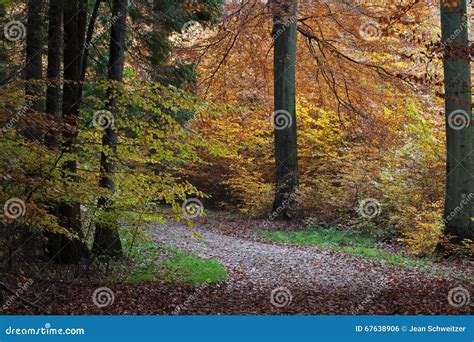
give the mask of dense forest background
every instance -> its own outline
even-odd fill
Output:
[[[258,221],[263,230],[320,228],[369,237],[386,249],[411,258],[437,259],[463,268],[472,261],[473,243],[474,160],[470,156],[474,147],[471,125],[470,10],[467,1],[395,0],[376,1],[314,0],[231,1],[211,0],[180,1],[166,0],[1,0],[0,7],[3,34],[0,46],[0,128],[0,189],[1,215],[0,248],[4,291],[13,293],[11,283],[47,272],[50,281],[63,271],[58,265],[73,265],[75,279],[91,272],[120,273],[143,252],[134,248],[150,242],[146,227],[150,224],[186,223],[191,237],[202,238],[199,228],[211,212]],[[18,296],[27,307],[28,300]],[[236,230],[245,228],[230,224]]]

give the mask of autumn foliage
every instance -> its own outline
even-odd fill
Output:
[[[91,67],[84,82],[79,121],[74,128],[62,120],[54,121],[42,111],[32,110],[31,103],[44,103],[48,81],[26,82],[16,79],[5,85],[0,96],[1,147],[0,202],[17,197],[25,203],[20,225],[2,215],[2,222],[11,229],[4,239],[15,244],[25,232],[50,232],[83,239],[62,228],[51,209],[51,204],[80,202],[85,225],[113,219],[126,228],[147,220],[182,219],[181,204],[188,197],[200,197],[207,208],[218,208],[266,218],[271,213],[274,190],[273,129],[270,120],[273,110],[271,13],[262,1],[252,0],[242,5],[228,4],[220,13],[216,9],[216,20],[202,20],[191,39],[180,29],[154,31],[148,45],[137,39],[127,39],[132,48],[127,54],[123,84],[107,82],[99,62]],[[440,30],[436,20],[438,3],[427,1],[386,1],[382,7],[378,1],[334,2],[303,0],[298,7],[298,50],[296,70],[298,147],[300,187],[297,195],[302,207],[301,219],[310,217],[322,224],[347,226],[354,230],[365,229],[382,238],[400,242],[414,254],[429,254],[450,238],[443,235],[442,215],[445,172],[445,135],[442,103],[441,60],[439,45]],[[32,128],[42,137],[51,131],[62,132],[78,129],[72,151],[53,149],[30,137]],[[117,190],[112,192],[98,186],[101,152],[113,159],[117,166],[114,178]],[[111,120],[118,133],[117,155],[101,145],[103,128]],[[143,18],[131,16],[127,23],[132,31],[145,35],[151,26]],[[112,118],[104,111],[111,88],[117,97],[116,113]],[[166,37],[165,52],[157,57],[151,43],[160,33]],[[149,70],[161,70],[187,79],[177,86],[171,76],[165,82]],[[361,215],[361,205],[375,202],[375,215]],[[107,212],[97,207],[97,198],[110,199],[113,204]],[[77,174],[65,174],[64,163],[77,160]],[[10,58],[23,57],[20,46],[11,43]],[[34,84],[37,95],[25,94],[24,86]],[[107,39],[101,37],[95,44],[104,53]],[[172,206],[173,214],[161,212],[164,205]],[[107,27],[107,21],[98,20],[99,27]],[[191,5],[187,10],[202,13]]]

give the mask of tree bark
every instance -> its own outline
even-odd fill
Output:
[[[48,85],[46,97],[46,112],[51,123],[49,126],[51,127],[45,136],[45,144],[48,148],[56,150],[60,149],[59,136],[59,132],[57,124],[60,120],[61,114],[60,87],[62,46],[62,36],[63,0],[50,0],[49,4],[48,19],[49,24],[48,29],[48,49],[47,72],[47,77]],[[56,254],[61,248],[62,235],[50,232],[45,234],[47,240],[46,249],[46,253],[50,259],[54,259]],[[59,218],[58,203],[49,203],[49,212]]]
[[[98,16],[100,5],[102,1],[103,0],[96,0],[93,10],[90,17],[86,35],[85,46],[84,53],[82,61],[81,80],[82,81],[84,81],[86,76],[87,67],[89,52],[89,50],[91,47],[93,36],[96,21]]]
[[[275,0],[272,2],[273,20],[274,60],[274,112],[271,119],[274,130],[275,152],[275,179],[276,187],[273,208],[273,219],[292,219],[298,214],[298,200],[296,192],[298,187],[298,166],[295,91],[296,35],[296,25],[297,19],[296,8],[297,4],[296,0]]]
[[[471,196],[474,196],[474,158],[472,154],[474,146],[474,133],[472,125],[471,92],[471,73],[469,55],[469,46],[467,14],[467,0],[457,2],[442,0],[441,5],[441,17],[442,39],[444,49],[444,73],[445,95],[446,127],[447,150],[446,185],[445,208],[444,213],[445,231],[459,241],[465,238],[473,238],[473,205]]]
[[[63,55],[64,75],[63,100],[62,107],[63,120],[67,127],[62,132],[63,140],[62,148],[65,153],[69,153],[73,152],[73,146],[77,137],[78,131],[80,88],[81,65],[84,46],[84,37],[85,29],[80,26],[85,26],[87,11],[85,6],[88,4],[83,0],[66,0],[64,4],[63,18],[64,22],[64,51]],[[60,246],[58,251],[54,251],[57,261],[63,263],[75,263],[82,259],[89,256],[88,250],[84,243],[78,239],[71,240],[62,235]],[[61,203],[59,206],[59,220],[62,227],[82,238],[80,207],[80,203]],[[77,164],[75,160],[69,160],[63,164],[64,176],[64,180],[71,182],[76,181]]]
[[[49,114],[49,118],[53,123],[57,123],[60,119],[61,111],[60,90],[60,86],[62,46],[62,36],[63,0],[50,0],[49,10],[48,15],[49,19],[48,36],[48,56],[47,75],[48,85],[46,97],[46,113]],[[58,132],[55,126],[45,135],[45,142],[46,146],[55,149],[59,147],[58,136]]]
[[[26,54],[25,67],[23,71],[23,77],[25,81],[26,117],[28,121],[24,124],[19,126],[19,131],[24,138],[33,141],[41,141],[41,128],[31,118],[35,118],[43,112],[43,108],[41,98],[42,90],[42,86],[39,81],[43,79],[42,65],[43,45],[42,39],[43,37],[43,20],[42,15],[44,4],[43,0],[28,0],[27,7],[26,40]],[[20,225],[21,229],[24,230],[22,234],[26,254],[34,255],[39,246],[39,240],[35,238],[35,233],[24,226]],[[33,177],[38,176],[37,172],[30,171],[28,175]]]
[[[28,82],[29,81],[42,80],[42,57],[43,51],[42,32],[43,22],[42,18],[43,0],[29,0],[27,7],[26,43],[26,60],[24,72],[24,78],[27,82],[25,86],[25,93],[28,98],[41,96],[41,85]],[[40,139],[40,129],[31,125],[27,125],[23,130],[23,134],[27,137],[34,140]],[[31,115],[35,115],[32,113],[42,111],[41,101],[39,99],[35,99],[28,107],[28,113]]]
[[[9,72],[9,68],[11,56],[9,56],[8,51],[4,43],[0,46],[0,59],[2,62],[0,65],[0,86],[3,86],[5,81],[7,81]],[[0,2],[0,20],[3,22],[8,22],[7,18],[6,4],[2,2]]]
[[[108,77],[109,81],[122,82],[123,78],[125,46],[126,22],[127,0],[114,0],[113,5],[112,16],[115,20],[111,27],[111,33],[109,57]],[[93,247],[93,253],[111,256],[120,256],[122,253],[122,248],[118,230],[117,222],[110,216],[106,222],[97,222]],[[102,141],[103,150],[111,153],[102,152],[101,157],[101,165],[100,170],[101,174],[99,185],[104,188],[109,190],[113,193],[115,190],[115,185],[112,178],[115,171],[115,163],[117,140],[117,133],[113,125],[106,127]],[[115,98],[112,88],[108,88],[107,95],[108,101],[106,108],[116,117]],[[113,203],[111,199],[103,198],[99,198],[98,203],[101,210],[108,211]]]

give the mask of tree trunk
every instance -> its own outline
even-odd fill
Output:
[[[43,44],[42,39],[43,17],[42,19],[43,4],[43,0],[29,0],[27,4],[26,43],[26,54],[25,67],[23,71],[23,77],[25,81],[26,116],[28,119],[27,123],[19,126],[19,130],[22,136],[33,141],[39,141],[41,138],[41,128],[35,124],[35,120],[30,120],[30,118],[36,118],[43,111],[41,99],[42,89],[42,85],[37,82],[43,79],[42,66]],[[39,245],[39,240],[35,238],[36,234],[22,225],[20,225],[22,232],[23,247],[27,255],[35,255]],[[29,176],[33,177],[38,176],[38,172],[30,171]]]
[[[81,74],[81,64],[84,46],[84,38],[79,35],[84,35],[85,29],[80,25],[85,26],[86,19],[80,17],[87,15],[87,11],[83,9],[86,4],[83,0],[68,0],[64,2],[64,51],[63,55],[64,75],[63,101],[62,106],[63,119],[67,128],[63,130],[63,138],[64,142],[62,146],[64,153],[71,153],[73,150],[73,146],[77,136],[78,130],[80,91],[79,83]],[[89,255],[87,248],[83,242],[77,239],[70,240],[64,236],[62,236],[59,250],[54,253],[58,262],[65,263],[74,263]],[[81,226],[80,207],[80,203],[61,203],[59,206],[59,220],[62,227],[81,237],[83,236]],[[76,160],[64,162],[63,168],[65,181],[74,182],[77,169]]]
[[[473,208],[471,196],[474,196],[474,157],[472,153],[474,145],[474,134],[472,126],[471,91],[471,74],[470,70],[467,7],[467,0],[446,3],[441,0],[441,17],[442,39],[444,47],[444,73],[445,97],[447,154],[445,210],[444,212],[446,233],[456,237],[457,241],[467,238],[474,238],[471,219]]]
[[[42,80],[42,57],[43,51],[42,32],[43,20],[42,16],[43,4],[43,0],[29,0],[27,8],[26,45],[26,62],[24,72],[24,79],[27,81]],[[25,93],[28,99],[27,102],[29,102],[31,97],[39,97],[41,94],[41,87],[40,85],[27,82],[25,86]],[[40,128],[29,125],[23,129],[23,134],[27,137],[34,140],[40,139]],[[28,108],[28,114],[33,115],[33,113],[42,111],[41,102],[39,99],[35,99]]]
[[[48,56],[47,75],[48,85],[46,99],[46,113],[49,114],[49,118],[53,123],[57,123],[60,119],[61,106],[60,97],[60,75],[61,77],[62,36],[63,0],[50,0],[49,11],[48,15],[49,19],[48,38]],[[53,148],[58,148],[58,132],[54,126],[45,137],[45,142],[48,147]]]
[[[89,52],[89,50],[92,46],[92,42],[95,25],[98,16],[100,5],[102,0],[96,0],[91,16],[89,22],[87,30],[84,53],[82,61],[81,80],[82,81],[84,81],[86,76],[87,67]]]
[[[48,31],[48,54],[47,77],[48,85],[46,97],[46,112],[51,123],[49,126],[51,127],[45,136],[45,144],[48,148],[56,150],[60,148],[59,143],[59,132],[56,124],[59,123],[61,114],[60,87],[62,44],[62,36],[63,0],[50,0],[49,5],[48,20],[49,24]],[[56,253],[61,249],[62,235],[54,233],[46,233],[47,240],[46,249],[46,253],[50,259],[54,258]],[[49,212],[59,218],[58,203],[49,203]]]
[[[126,22],[127,0],[113,0],[112,18],[116,18],[111,28],[111,33],[109,57],[108,77],[109,81],[123,82],[123,78],[126,28]],[[96,224],[93,252],[97,254],[102,254],[112,256],[120,256],[122,253],[122,248],[118,230],[118,225],[114,218],[108,217],[106,222],[101,221]],[[104,188],[109,190],[113,193],[115,190],[115,185],[112,178],[115,171],[115,163],[117,139],[117,133],[112,123],[105,130],[102,141],[102,145],[105,152],[102,152],[100,169],[101,173],[99,185]],[[111,87],[107,92],[108,103],[106,107],[112,114],[114,118],[116,117],[115,98]],[[113,203],[110,199],[103,198],[99,198],[98,203],[101,210],[108,211]]]
[[[297,131],[296,126],[295,87],[296,39],[296,24],[297,20],[296,7],[296,0],[275,0],[272,2],[273,18],[274,61],[274,112],[270,118],[274,129],[275,149],[275,179],[276,187],[273,208],[273,219],[292,219],[297,215],[298,207],[298,200],[296,192],[298,185]]]
[[[9,55],[6,44],[1,44],[0,47],[0,59],[3,63],[0,63],[0,86],[3,86],[5,81],[7,81],[8,83],[9,67],[11,64],[10,59],[11,61],[12,56]],[[7,8],[6,3],[2,2],[0,2],[0,19],[2,23],[8,22],[7,15],[8,15],[6,9]]]

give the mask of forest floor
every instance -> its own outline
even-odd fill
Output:
[[[228,277],[218,283],[184,284],[150,281],[105,283],[88,279],[84,279],[73,282],[43,281],[38,280],[23,294],[27,299],[38,303],[40,308],[25,308],[20,305],[13,305],[6,313],[89,314],[279,314],[342,314],[346,315],[381,314],[472,314],[474,308],[472,301],[459,307],[451,305],[448,300],[448,294],[451,289],[461,286],[473,294],[472,273],[472,264],[448,266],[439,264],[428,268],[409,268],[388,264],[382,260],[374,260],[321,247],[284,244],[271,242],[262,238],[261,233],[263,221],[212,215],[197,224],[195,230],[202,238],[195,238],[185,223],[154,224],[150,226],[150,232],[158,245],[172,245],[184,251],[196,253],[199,257],[215,259],[225,267]],[[101,286],[107,286],[113,291],[114,299],[110,305],[100,308],[92,302],[93,291]],[[278,230],[298,230],[299,226],[276,223]]]

